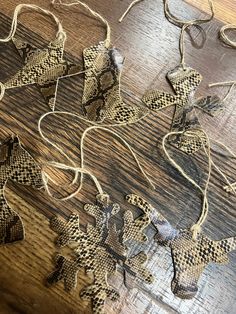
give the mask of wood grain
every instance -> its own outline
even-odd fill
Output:
[[[218,19],[227,24],[229,23],[231,24],[235,24],[236,22],[236,17],[235,13],[236,7],[236,2],[233,0],[223,0],[225,1],[218,0],[214,0],[215,16]],[[209,6],[208,1],[196,0],[184,0],[187,2],[200,9],[205,12],[209,12]]]
[[[23,313],[91,313],[90,305],[80,301],[79,292],[89,281],[81,271],[79,275],[78,286],[70,295],[63,291],[62,284],[49,289],[44,286],[44,279],[52,269],[52,256],[57,252],[53,244],[55,235],[49,228],[47,219],[56,213],[64,217],[74,211],[80,213],[83,227],[91,220],[82,210],[83,203],[93,202],[96,191],[90,179],[86,178],[83,190],[76,198],[66,202],[58,202],[49,198],[42,192],[9,184],[7,194],[7,198],[12,207],[21,215],[25,224],[26,241],[0,248],[0,314]],[[135,149],[145,170],[149,172],[156,185],[156,190],[152,191],[139,172],[135,163],[126,147],[121,142],[104,131],[93,131],[86,140],[85,154],[87,167],[98,177],[105,190],[115,202],[120,203],[123,209],[133,209],[124,200],[124,196],[129,193],[138,193],[145,197],[175,225],[181,227],[190,226],[199,216],[201,205],[201,196],[164,158],[161,148],[161,139],[170,129],[172,110],[164,110],[157,113],[153,113],[136,125],[116,129]],[[165,73],[179,63],[178,44],[179,29],[167,22],[164,16],[162,2],[154,0],[145,1],[133,9],[121,25],[117,21],[130,2],[113,0],[99,1],[91,0],[85,2],[109,19],[112,29],[112,41],[125,55],[126,61],[122,77],[122,95],[127,103],[141,104],[141,97],[148,88],[157,88],[171,91],[165,79]],[[147,286],[140,282],[136,282],[133,289],[127,290],[123,284],[121,272],[109,281],[118,288],[121,295],[120,302],[108,302],[106,306],[107,313],[111,314],[208,313],[235,313],[236,272],[235,268],[236,254],[232,252],[230,265],[225,266],[211,265],[206,270],[200,282],[200,292],[193,300],[183,301],[174,297],[170,290],[170,284],[173,274],[170,255],[168,251],[155,245],[151,239],[153,233],[150,229],[150,243],[145,248],[149,255],[148,267],[155,274],[156,280],[153,286]],[[36,87],[32,86],[5,92],[7,93],[1,103],[0,121],[1,125],[1,139],[12,132],[19,134],[22,142],[41,164],[48,160],[57,160],[65,163],[64,158],[50,146],[43,142],[37,131],[37,120],[48,109]],[[211,82],[236,79],[235,51],[224,47],[218,40],[217,34],[223,22],[216,20],[205,26],[208,40],[202,49],[196,50],[187,39],[187,63],[200,71],[204,78],[197,95],[207,95],[209,91],[207,85]],[[81,55],[82,49],[104,38],[104,28],[79,8],[67,12],[53,10],[61,19],[68,34],[65,57],[82,65]],[[204,231],[214,239],[234,235],[236,231],[235,226],[235,197],[223,192],[222,187],[224,183],[215,171],[211,180],[209,196],[210,204],[210,212]],[[87,124],[75,118],[50,116],[43,124],[45,134],[63,147],[76,163],[80,163],[79,142],[81,135]],[[235,101],[233,95],[228,99],[224,113],[212,119],[199,112],[202,124],[211,137],[222,141],[236,151],[236,128]],[[21,25],[17,32],[17,36],[25,38],[35,45],[41,47],[53,36],[53,25],[45,18],[35,19],[34,13],[20,16]],[[83,78],[76,77],[60,82],[57,109],[80,112]],[[189,157],[171,148],[172,156],[202,185],[206,177],[207,161],[203,153],[195,157]],[[0,44],[0,81],[4,81],[16,72],[23,63],[11,43]],[[0,1],[0,37],[6,36],[10,27],[11,16],[14,8],[20,1]],[[236,179],[236,162],[216,152],[214,159],[232,179]],[[186,3],[181,11],[182,1],[173,0],[172,5],[182,17],[201,17],[205,14]],[[49,1],[42,0],[34,2],[45,8],[50,8]],[[55,176],[60,183],[64,183],[65,174],[57,172]],[[54,187],[55,192],[63,196],[67,191],[66,187],[58,190]],[[227,90],[223,88],[211,91],[223,96]]]

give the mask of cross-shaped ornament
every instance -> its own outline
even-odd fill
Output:
[[[182,132],[191,130],[192,137],[183,134],[173,137],[173,144],[177,145],[178,148],[189,154],[195,153],[197,151],[206,143],[206,139],[195,111],[196,108],[200,109],[212,116],[213,116],[220,111],[223,110],[223,101],[216,95],[204,97],[196,99],[195,94],[197,88],[200,84],[202,80],[202,76],[195,70],[191,68],[181,64],[167,74],[167,78],[175,91],[175,95],[162,91],[156,90],[148,92],[143,98],[143,102],[151,109],[155,111],[174,105],[175,109],[171,130],[171,132]]]

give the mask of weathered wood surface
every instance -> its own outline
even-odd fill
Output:
[[[64,292],[62,284],[49,289],[43,285],[45,277],[52,269],[51,257],[56,251],[53,245],[55,234],[49,230],[48,219],[56,212],[65,217],[73,211],[79,211],[83,225],[89,220],[81,209],[84,203],[93,202],[96,191],[91,181],[86,177],[84,188],[78,197],[66,202],[57,202],[52,200],[43,193],[9,184],[7,194],[8,201],[22,217],[26,231],[26,241],[0,248],[0,314],[23,313],[91,313],[90,306],[79,299],[79,291],[89,280],[81,271],[79,275],[78,286],[70,295]],[[162,136],[170,129],[172,110],[164,110],[156,114],[151,114],[138,124],[125,127],[117,130],[136,150],[144,167],[150,174],[156,185],[156,192],[152,191],[146,184],[129,152],[119,141],[103,131],[95,131],[86,139],[86,164],[100,180],[104,188],[123,208],[132,208],[124,202],[124,195],[131,192],[136,192],[147,198],[175,225],[186,228],[198,217],[201,206],[200,194],[171,167],[165,159],[160,148]],[[165,73],[179,62],[178,45],[179,29],[167,22],[164,17],[162,2],[154,0],[146,1],[135,7],[121,25],[117,20],[131,1],[85,1],[105,16],[111,22],[113,43],[121,49],[126,58],[122,79],[122,94],[127,103],[133,102],[139,104],[142,95],[149,88],[171,89],[165,79]],[[135,288],[128,291],[122,283],[122,275],[112,278],[112,284],[119,288],[121,296],[120,302],[108,302],[106,309],[108,314],[179,313],[232,313],[236,311],[235,305],[236,273],[235,267],[236,253],[231,253],[231,263],[226,266],[210,265],[201,279],[199,293],[193,300],[183,301],[174,297],[170,290],[170,284],[173,274],[169,251],[158,247],[151,241],[147,250],[150,257],[148,266],[157,277],[154,286],[147,286],[137,281]],[[1,103],[0,121],[1,125],[0,139],[13,132],[19,134],[22,142],[41,163],[50,160],[66,161],[56,151],[42,141],[37,131],[37,122],[41,114],[48,109],[36,87],[32,86],[5,92],[7,93]],[[235,51],[225,47],[218,41],[217,34],[223,22],[215,21],[204,26],[208,39],[203,49],[197,50],[187,41],[187,63],[202,73],[204,80],[198,92],[199,96],[208,94],[207,84],[211,82],[236,79]],[[82,66],[81,55],[82,49],[103,39],[104,31],[99,22],[88,16],[79,8],[66,13],[54,10],[61,18],[68,35],[66,50],[68,59],[76,61]],[[234,235],[236,231],[235,224],[235,198],[222,191],[223,180],[214,172],[211,180],[209,196],[210,202],[210,212],[204,231],[214,239]],[[79,140],[82,132],[87,125],[77,119],[60,117],[56,120],[50,117],[44,124],[45,134],[66,149],[70,157],[79,164],[80,159]],[[219,117],[209,118],[200,113],[200,118],[204,127],[211,137],[222,141],[236,151],[236,120],[234,95],[228,99],[224,112]],[[53,38],[53,25],[48,23],[46,18],[35,18],[34,14],[21,15],[20,20],[24,26],[19,27],[17,35],[28,40],[35,45],[44,46],[45,40]],[[57,109],[80,112],[80,102],[83,82],[82,78],[77,77],[60,82]],[[23,63],[11,43],[0,44],[0,82],[10,77]],[[199,183],[203,184],[207,167],[206,157],[202,154],[197,157],[188,157],[172,149],[174,156]],[[7,35],[14,6],[21,1],[0,1],[0,33],[2,38]],[[179,4],[183,5],[182,1],[172,0],[172,8],[178,7],[176,14],[185,18],[206,16],[195,8],[185,4],[181,10]],[[236,179],[236,164],[233,159],[214,154],[215,159],[232,179]],[[49,0],[33,1],[49,9]],[[213,90],[223,97],[226,88]],[[61,184],[63,175],[58,173],[57,177]]]

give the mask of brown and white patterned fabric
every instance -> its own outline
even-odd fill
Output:
[[[42,179],[41,170],[39,166],[36,162],[30,155],[21,145],[19,141],[18,137],[14,136],[4,142],[0,144],[0,244],[10,243],[24,239],[24,231],[23,224],[19,215],[9,206],[5,197],[4,192],[6,185],[9,180],[13,181],[19,184],[31,186],[37,189],[41,188],[43,185]]]
[[[61,32],[60,35],[46,47],[43,49],[36,48],[28,43],[19,39],[13,38],[13,42],[24,62],[24,66],[10,79],[4,84],[6,89],[23,86],[25,85],[36,84],[40,90],[46,102],[53,111],[55,108],[55,102],[59,78],[71,74],[79,72],[79,66],[65,60],[63,56],[64,51],[65,37]]]
[[[175,105],[175,110],[171,130],[173,132],[191,131],[192,136],[186,136],[185,134],[174,136],[171,141],[174,144],[183,151],[189,154],[195,153],[197,151],[206,143],[206,139],[201,127],[195,111],[196,107],[213,116],[220,111],[223,110],[223,104],[218,96],[209,96],[196,99],[194,97],[197,88],[200,84],[202,80],[202,77],[196,70],[182,65],[178,66],[167,74],[167,78],[172,86],[176,94],[175,95],[156,90],[148,92],[143,98],[143,102],[151,109],[157,111],[163,108]]]
[[[116,48],[108,48],[105,46],[105,42],[100,42],[99,44],[85,49],[83,54],[84,60],[85,78],[82,102],[83,110],[88,119],[94,121],[102,121],[105,119],[109,119],[119,123],[132,123],[138,120],[147,113],[147,109],[132,105],[125,104],[122,99],[120,93],[120,80],[124,59]]]
[[[197,240],[193,239],[193,234],[189,229],[181,230],[173,228],[169,222],[151,205],[142,198],[134,194],[132,194],[127,196],[127,201],[148,213],[151,220],[151,222],[158,232],[156,236],[156,240],[159,245],[170,247],[171,250],[173,266],[175,274],[172,283],[172,291],[177,296],[184,299],[189,299],[195,296],[198,290],[198,282],[201,275],[207,265],[211,262],[222,264],[228,263],[228,253],[236,249],[236,237],[233,237],[217,241],[212,240],[202,234],[198,234]]]
[[[139,217],[135,219],[130,211],[125,212],[125,218],[123,222],[123,228],[118,229],[116,224],[113,219],[120,211],[120,205],[110,203],[109,198],[98,195],[96,204],[89,204],[85,205],[84,210],[90,215],[95,218],[96,225],[87,224],[86,231],[82,231],[80,227],[79,215],[75,214],[70,216],[68,223],[58,218],[54,218],[51,222],[52,229],[59,234],[56,244],[59,248],[68,245],[73,245],[74,256],[71,260],[58,253],[55,260],[56,269],[47,279],[48,284],[53,284],[61,280],[64,280],[65,289],[69,291],[76,286],[78,271],[82,268],[86,269],[86,273],[93,275],[93,283],[81,291],[81,298],[92,301],[93,313],[103,313],[106,299],[117,300],[119,296],[118,292],[108,283],[109,275],[115,273],[118,265],[123,268],[124,274],[139,278],[148,283],[153,282],[153,275],[143,266],[147,259],[147,255],[142,251],[134,255],[130,254],[130,248],[127,246],[128,240],[133,240],[143,242],[147,240],[144,231],[150,222],[149,216],[144,213]]]

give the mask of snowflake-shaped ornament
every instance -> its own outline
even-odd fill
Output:
[[[76,287],[77,279],[77,274],[80,268],[84,268],[87,274],[92,274],[93,278],[93,283],[82,290],[80,296],[86,300],[91,300],[94,313],[103,313],[105,301],[109,298],[114,301],[119,298],[119,294],[114,288],[110,286],[107,280],[110,275],[115,273],[118,265],[122,267],[125,273],[131,274],[134,278],[139,278],[147,283],[153,283],[153,275],[143,266],[147,259],[147,255],[141,250],[137,255],[129,255],[130,250],[124,243],[129,240],[135,240],[139,242],[145,242],[147,238],[143,231],[150,223],[150,218],[144,211],[138,218],[134,218],[131,211],[126,211],[123,220],[123,226],[119,232],[115,223],[111,222],[111,218],[120,211],[120,205],[110,203],[108,196],[104,196],[98,195],[96,204],[85,204],[84,209],[87,213],[95,218],[95,226],[88,224],[85,232],[80,229],[79,215],[75,214],[71,215],[68,222],[63,221],[59,218],[54,218],[51,222],[52,229],[59,234],[57,241],[57,246],[62,247],[73,243],[74,259],[68,259],[61,255],[57,255],[55,260],[56,268],[54,272],[50,274],[47,280],[50,285],[64,279],[64,288],[68,291]]]

